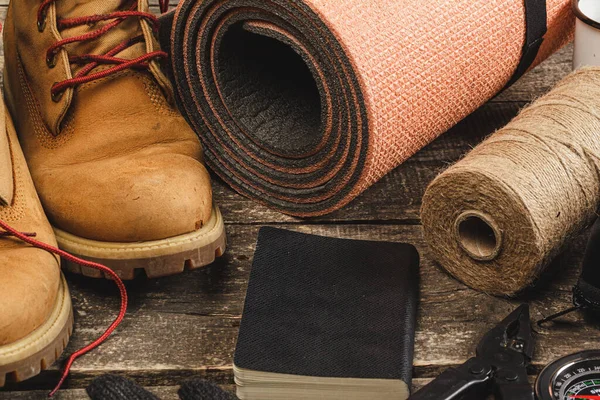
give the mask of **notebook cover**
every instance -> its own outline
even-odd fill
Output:
[[[262,228],[259,233],[234,360],[238,368],[275,373],[323,377],[385,379],[399,379],[410,385],[411,380],[419,280],[418,266],[419,256],[415,248],[408,244],[351,240],[322,237],[272,228]]]

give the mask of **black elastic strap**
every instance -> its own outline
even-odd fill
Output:
[[[526,37],[521,60],[514,74],[506,86],[508,87],[518,80],[531,66],[535,60],[544,39],[544,36],[547,32],[547,13],[546,0],[524,0],[525,4]]]

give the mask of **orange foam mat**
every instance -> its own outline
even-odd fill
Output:
[[[499,92],[509,82],[520,62],[526,35],[526,16],[524,0],[181,0],[174,13],[167,17],[173,21],[163,42],[170,49],[172,74],[181,109],[204,143],[208,165],[224,180],[240,193],[285,213],[305,217],[322,215],[341,208],[382,177]],[[539,63],[570,40],[574,22],[569,0],[547,0],[547,32],[534,64]]]

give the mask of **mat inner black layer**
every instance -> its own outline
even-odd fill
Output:
[[[219,53],[217,79],[222,91],[224,103],[242,129],[264,147],[274,152],[288,155],[300,155],[313,149],[320,143],[324,134],[321,121],[321,103],[320,94],[311,71],[301,57],[289,46],[276,39],[247,31],[240,24],[231,27],[225,35]]]

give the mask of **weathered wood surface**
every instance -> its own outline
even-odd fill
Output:
[[[575,283],[585,241],[585,234],[578,238],[555,262],[538,286],[514,300],[494,298],[468,289],[435,266],[423,241],[419,215],[422,194],[433,177],[492,132],[506,123],[528,102],[542,94],[569,72],[572,48],[569,46],[528,74],[513,87],[498,96],[387,176],[344,209],[325,217],[305,220],[284,216],[239,196],[218,181],[214,185],[215,199],[223,210],[229,236],[229,248],[225,257],[206,269],[159,280],[141,280],[128,284],[131,302],[127,318],[114,336],[103,346],[76,362],[60,399],[85,399],[84,387],[94,378],[105,373],[117,373],[133,378],[165,399],[176,399],[177,385],[184,379],[197,376],[208,378],[232,389],[232,359],[257,232],[262,225],[280,226],[299,231],[341,237],[409,242],[416,245],[422,257],[420,307],[415,359],[415,385],[419,386],[449,366],[460,364],[470,357],[480,336],[520,303],[526,301],[532,305],[533,318],[540,318],[569,305],[571,287]],[[69,275],[76,313],[75,332],[67,351],[71,352],[95,339],[112,321],[118,306],[117,292],[111,283]],[[600,347],[599,324],[575,313],[564,322],[545,329],[536,328],[537,347],[532,376],[551,360],[574,351]],[[59,377],[55,366],[34,379],[0,391],[0,399],[42,399]],[[0,0],[0,18],[4,17],[7,0]]]

